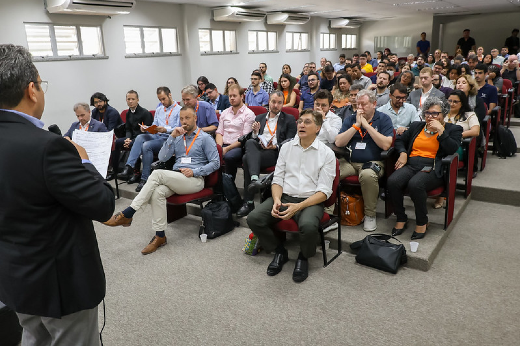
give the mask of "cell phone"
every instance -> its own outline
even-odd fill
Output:
[[[423,172],[428,173],[432,171],[433,167],[431,166],[424,166],[422,170],[420,171]]]

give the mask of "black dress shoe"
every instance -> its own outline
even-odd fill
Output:
[[[136,192],[140,192],[146,183],[146,180],[143,180],[141,179],[138,185],[135,190]]]
[[[141,181],[141,175],[140,173],[136,173],[126,182],[129,184],[137,183]]]
[[[107,174],[106,181],[110,181],[114,179],[115,177],[115,175],[114,174],[110,172],[110,173]]]
[[[392,236],[396,236],[400,235],[407,229],[408,225],[408,221],[406,221],[402,229],[396,229],[395,226],[392,230]]]
[[[306,258],[305,260],[298,258],[296,261],[295,267],[293,273],[293,281],[300,283],[304,281],[305,281],[308,276],[308,261]]]
[[[238,217],[242,217],[247,216],[253,209],[254,211],[255,206],[253,202],[244,202],[243,206],[237,211],[236,216]]]
[[[288,253],[286,249],[284,249],[284,251],[280,253],[276,253],[272,261],[269,265],[267,269],[267,275],[270,276],[274,276],[278,274],[282,270],[283,266],[287,261],[288,263]]]
[[[260,181],[258,180],[252,180],[250,184],[248,186],[248,191],[250,194],[254,194],[262,189],[262,185]]]
[[[126,181],[132,177],[134,173],[134,169],[131,167],[127,165],[126,165],[122,173],[117,174],[118,179]]]
[[[422,233],[418,233],[414,231],[411,237],[411,240],[421,239],[425,237],[426,232]]]

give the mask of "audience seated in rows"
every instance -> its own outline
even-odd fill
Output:
[[[201,191],[204,187],[204,177],[217,170],[220,166],[220,161],[216,144],[212,137],[197,126],[197,116],[195,110],[190,106],[185,106],[180,109],[180,124],[171,130],[161,147],[159,154],[159,160],[164,162],[175,156],[175,163],[172,170],[154,170],[150,177],[139,193],[133,200],[129,207],[113,215],[111,219],[103,224],[110,226],[130,226],[135,212],[145,206],[150,202],[152,210],[152,230],[155,234],[150,242],[141,252],[144,256],[154,252],[160,247],[166,245],[167,241],[165,233],[167,226],[167,216],[166,199],[174,194],[189,194]]]
[[[392,231],[393,236],[401,235],[407,228],[408,220],[404,205],[404,190],[407,189],[415,207],[416,225],[411,237],[412,240],[424,238],[428,225],[427,192],[444,184],[442,164],[442,158],[455,153],[460,145],[462,136],[462,128],[454,124],[444,123],[444,117],[448,115],[449,109],[445,101],[434,96],[426,99],[423,105],[423,113],[425,121],[411,123],[409,130],[396,137],[395,148],[399,156],[395,166],[395,171],[388,179],[387,185],[390,199],[397,217],[396,224]]]
[[[354,175],[358,175],[364,202],[364,210],[365,218],[363,227],[365,231],[373,231],[377,228],[376,219],[376,207],[379,194],[379,180],[384,174],[384,164],[381,160],[381,151],[390,149],[393,139],[393,125],[389,116],[376,110],[376,96],[370,90],[360,90],[357,95],[357,112],[345,118],[340,132],[336,138],[335,143],[338,147],[350,147],[350,163],[344,159],[340,159],[340,179]]]
[[[91,117],[91,111],[89,105],[85,103],[78,103],[74,105],[73,109],[78,120],[78,121],[72,123],[71,127],[69,129],[65,134],[64,137],[68,139],[72,139],[72,135],[75,129],[76,130],[94,132],[107,132],[106,126],[101,122],[96,120]]]

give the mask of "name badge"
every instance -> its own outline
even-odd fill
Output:
[[[181,163],[184,164],[191,164],[191,157],[182,157],[181,159]]]
[[[366,149],[366,142],[357,142],[355,148],[355,149],[359,149],[362,150]]]

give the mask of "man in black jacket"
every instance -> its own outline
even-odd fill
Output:
[[[114,108],[109,105],[107,97],[101,92],[96,92],[91,96],[90,101],[91,106],[95,107],[92,112],[92,118],[99,121],[104,123],[109,132],[114,129],[123,122],[118,111]]]
[[[134,140],[138,135],[142,133],[140,125],[152,125],[153,117],[149,111],[139,105],[139,97],[137,91],[131,90],[126,93],[126,101],[129,108],[126,115],[126,122],[125,126],[126,132],[126,137],[116,139],[115,144],[115,148],[112,153],[111,160],[113,169],[111,174],[107,178],[108,181],[114,178],[114,174],[118,174],[118,166],[120,159],[121,150],[126,149],[131,149]]]
[[[270,95],[269,106],[269,112],[265,114],[261,114],[257,116],[252,126],[252,138],[248,140],[245,145],[245,154],[243,157],[244,179],[244,204],[237,213],[238,217],[247,216],[254,208],[253,198],[257,188],[257,183],[259,176],[261,170],[276,165],[277,160],[280,147],[285,140],[293,138],[296,134],[296,121],[294,117],[281,111],[283,106],[284,96],[281,91],[275,91]]]
[[[48,82],[42,81],[28,51],[23,46],[0,45],[0,147],[16,149],[0,151],[0,190],[2,194],[0,201],[0,301],[16,312],[24,331],[21,345],[81,345],[88,346],[99,345],[98,322],[98,305],[105,296],[106,282],[92,220],[105,221],[109,219],[114,209],[114,192],[90,162],[85,149],[72,142],[53,133],[43,130],[44,93]]]

